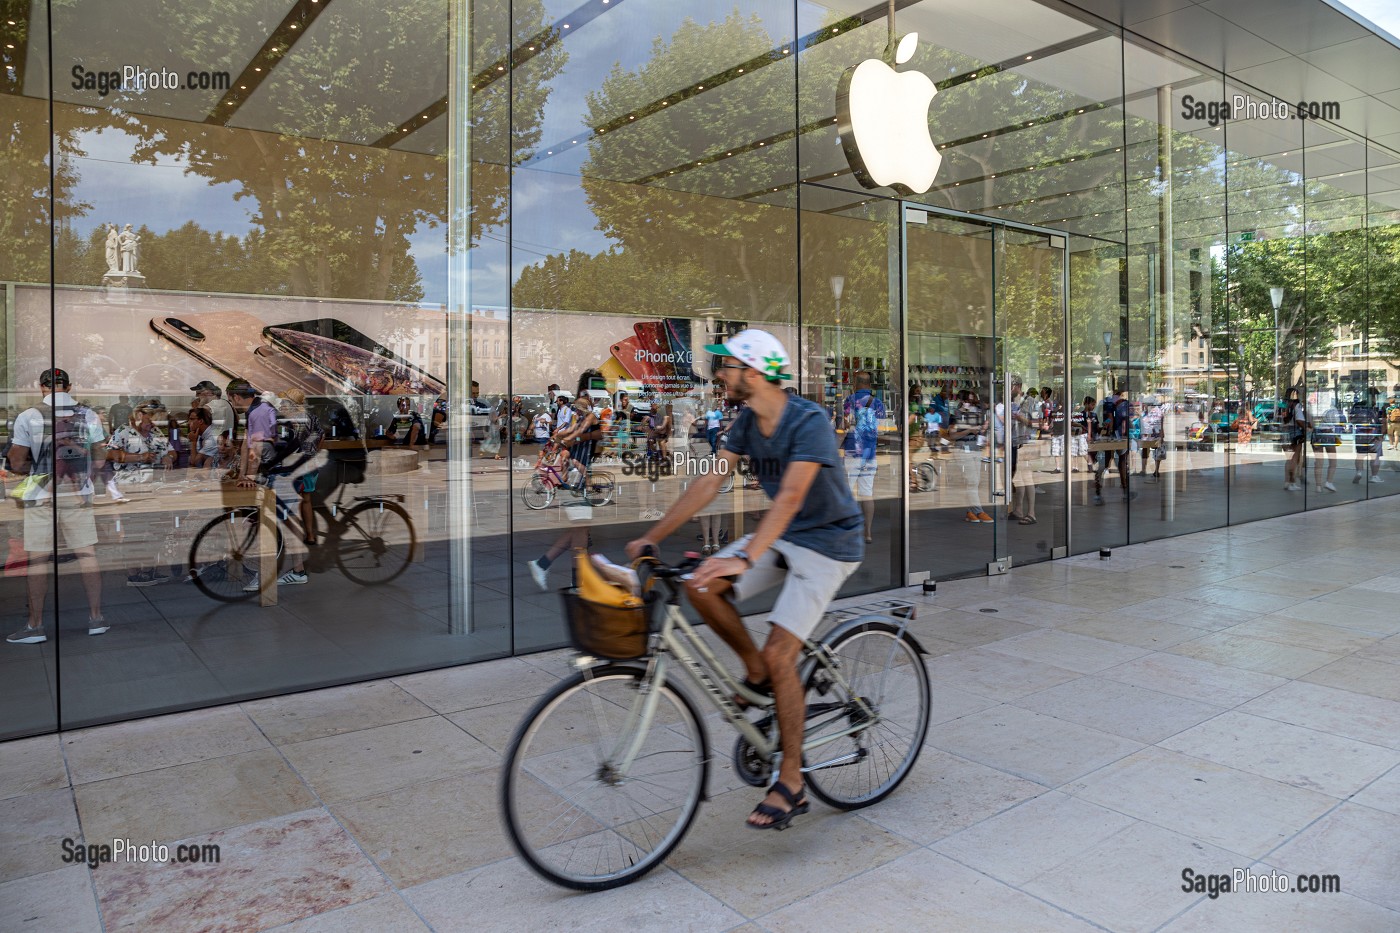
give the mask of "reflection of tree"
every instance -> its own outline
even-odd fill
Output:
[[[64,138],[95,129],[117,129],[136,138],[134,161],[152,163],[179,158],[189,172],[215,184],[232,184],[236,199],[249,199],[257,237],[212,254],[243,266],[209,270],[210,276],[177,273],[159,287],[196,279],[198,288],[230,292],[229,278],[250,281],[252,292],[413,302],[423,297],[420,273],[409,254],[411,234],[446,221],[447,162],[443,146],[430,143],[431,154],[393,149],[381,142],[430,101],[408,77],[433,76],[433,67],[420,61],[425,52],[448,63],[448,9],[441,0],[411,0],[339,21],[337,30],[320,30],[313,41],[300,41],[259,87],[259,98],[276,102],[264,110],[251,102],[236,110],[232,125],[245,110],[258,130],[124,111],[120,96],[107,98],[100,109],[56,107],[55,119]],[[506,164],[538,143],[542,107],[566,54],[555,42],[507,80],[481,77],[469,117],[471,151],[476,159]],[[213,16],[201,7],[172,5],[159,33],[202,68],[239,73],[245,63],[234,58],[249,42],[237,31],[257,22],[251,18]],[[473,68],[483,73],[491,62],[510,59],[510,36],[542,32],[546,15],[539,0],[514,3],[508,20],[504,10],[472,14]],[[505,172],[473,173],[472,239],[506,219]],[[170,242],[178,254],[190,259],[198,249],[183,233]],[[47,154],[47,135],[42,120],[33,126],[35,153]],[[148,242],[150,262],[159,263],[157,244]],[[40,212],[28,202],[25,214]]]
[[[47,101],[10,94],[0,95],[0,135],[4,135],[0,151],[0,244],[0,280],[26,282],[47,282],[50,274],[50,238],[51,234],[49,157],[50,143]],[[58,160],[52,183],[55,210],[60,221],[84,215],[91,205],[80,200],[77,191],[79,178],[73,160],[83,155],[74,132],[57,132],[52,140]]]

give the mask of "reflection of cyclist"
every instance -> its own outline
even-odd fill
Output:
[[[767,332],[749,329],[705,350],[720,357],[713,374],[724,384],[730,401],[748,403],[724,440],[720,463],[729,470],[736,470],[740,456],[748,455],[751,470],[773,502],[754,532],[728,545],[701,565],[687,585],[688,596],[701,616],[737,652],[746,667],[747,687],[760,692],[772,686],[784,755],[776,783],[747,820],[752,828],[784,828],[793,816],[808,811],[801,773],[805,699],[796,668],[803,639],[812,633],[831,598],[864,556],[862,513],[845,483],[835,438],[821,406],[786,392],[781,386],[790,358],[779,341]],[[717,495],[725,469],[696,478],[661,520],[626,548],[633,559],[679,529]],[[776,586],[782,587],[771,616],[773,628],[761,653],[747,632],[733,602]]]

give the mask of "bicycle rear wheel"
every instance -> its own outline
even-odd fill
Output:
[[[413,524],[406,510],[396,503],[382,500],[362,502],[347,512],[344,523],[333,544],[339,569],[351,580],[362,585],[375,585],[393,580],[406,570],[416,545],[416,535]]]
[[[872,620],[842,633],[826,645],[847,685],[841,686],[821,664],[815,664],[806,679],[808,714],[806,741],[858,726],[865,727],[805,753],[806,782],[816,796],[833,807],[850,810],[872,805],[892,793],[911,770],[920,753],[929,724],[931,704],[928,675],[918,648],[908,636],[901,637],[896,626]]]
[[[533,510],[542,510],[549,505],[553,497],[553,488],[547,484],[539,475],[535,473],[521,488],[522,501],[527,508]]]
[[[189,559],[189,577],[200,591],[214,599],[226,602],[239,602],[254,597],[258,591],[245,591],[245,587],[257,578],[260,563],[257,545],[259,510],[256,506],[243,506],[231,509],[211,521],[197,533],[192,543]],[[276,561],[279,570],[283,549],[282,529],[275,528]]]
[[[507,751],[501,781],[501,805],[508,836],[523,860],[541,876],[559,885],[585,891],[608,889],[634,881],[659,864],[681,840],[696,814],[704,790],[706,746],[700,718],[686,696],[664,683],[649,685],[656,700],[655,714],[639,733],[636,718],[645,698],[640,691],[642,668],[612,665],[565,679],[536,705],[522,722]],[[629,767],[620,762],[630,747],[636,747]]]
[[[586,501],[593,506],[605,506],[612,502],[615,494],[616,486],[615,478],[611,472],[600,470],[591,471],[585,485],[584,496]]]

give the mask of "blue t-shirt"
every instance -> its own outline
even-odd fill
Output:
[[[725,444],[727,450],[749,458],[749,469],[770,498],[776,496],[786,464],[797,461],[814,462],[822,466],[801,507],[782,536],[784,540],[839,561],[856,562],[864,557],[863,515],[847,485],[834,435],[823,409],[811,401],[793,395],[788,401],[772,437],[763,437],[752,409],[744,409],[729,431]]]
[[[869,389],[859,389],[846,399],[843,408],[846,430],[841,449],[850,454],[857,454],[866,460],[875,457],[878,435],[878,421],[886,417],[886,410],[882,401]]]

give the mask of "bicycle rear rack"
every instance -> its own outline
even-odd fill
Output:
[[[915,619],[916,605],[910,602],[898,599],[888,599],[860,605],[830,610],[824,615],[824,622],[839,622],[870,615],[884,615],[909,620]]]

